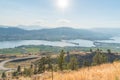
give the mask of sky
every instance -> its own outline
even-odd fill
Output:
[[[28,26],[32,26],[28,28],[32,28],[35,26],[39,28],[41,27],[44,28],[64,27],[81,28],[119,28],[120,26],[120,0],[60,0],[62,1],[58,0],[0,0],[0,25],[15,26],[21,25]]]

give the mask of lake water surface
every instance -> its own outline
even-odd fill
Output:
[[[38,40],[28,40],[14,41],[1,41],[0,44],[0,49],[7,48],[12,48],[24,45],[43,45],[56,46],[62,47],[69,46],[75,46],[88,47],[94,46],[92,41],[79,39],[77,40],[68,40],[56,41],[52,41]]]
[[[57,46],[61,47],[70,46],[74,46],[87,47],[91,47],[95,46],[94,43],[94,41],[79,39],[75,39],[77,40],[68,40],[56,41],[52,41],[38,40],[27,40],[13,41],[0,41],[0,49],[7,48],[12,48],[24,45],[42,45]],[[97,40],[97,42],[113,43],[120,43],[120,37],[115,37],[111,38],[113,40]]]
[[[120,43],[120,37],[112,37],[111,40],[99,40],[96,42],[100,42],[109,43]]]

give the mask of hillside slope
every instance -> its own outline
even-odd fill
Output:
[[[120,80],[120,62],[116,62],[112,63],[104,64],[87,68],[82,68],[77,71],[70,71],[58,72],[54,72],[53,75],[53,80]],[[47,72],[43,74],[34,75],[30,77],[29,77],[24,78],[26,77],[20,77],[17,79],[21,80],[52,80],[51,72]],[[16,80],[16,79],[12,79],[15,80]]]
[[[13,27],[9,28],[11,27],[7,28],[3,28],[0,26],[1,27],[0,30],[0,41],[4,41],[15,40],[56,40],[71,39],[82,39],[93,40],[108,39],[112,36],[109,35],[100,33],[101,32],[96,32],[95,30],[95,32],[91,30],[81,29],[75,29],[66,27],[56,28],[47,29],[33,30],[26,30],[18,28]]]
[[[96,66],[88,68],[84,68],[77,71],[66,72],[64,73],[54,73],[54,80],[119,80],[120,78],[120,63],[119,62],[115,62],[111,64],[105,64],[98,66]],[[50,77],[49,79],[45,79],[48,80],[52,80]]]

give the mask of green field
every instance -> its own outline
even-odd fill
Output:
[[[22,46],[14,48],[2,49],[0,49],[0,54],[17,54],[15,55],[19,54],[17,55],[21,54],[30,53],[34,54],[44,52],[59,53],[62,49],[66,51],[83,51],[87,52],[91,49],[96,50],[98,48],[104,51],[107,51],[107,49],[111,49],[112,52],[119,53],[120,51],[120,49],[119,48],[115,48],[119,46],[120,45],[110,44],[105,44],[107,45],[103,45],[96,47],[59,47],[53,46],[55,47],[51,46],[47,46],[41,45],[36,46],[32,45],[26,46]]]

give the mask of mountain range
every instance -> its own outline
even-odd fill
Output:
[[[0,26],[0,41],[18,40],[61,40],[76,39],[80,39],[95,40],[100,40],[109,39],[113,36],[119,33],[119,32],[118,28],[116,34],[112,34],[112,30],[105,31],[104,29],[77,29],[65,27],[56,28],[46,29],[30,30],[26,30],[21,28],[13,27],[4,27]]]

